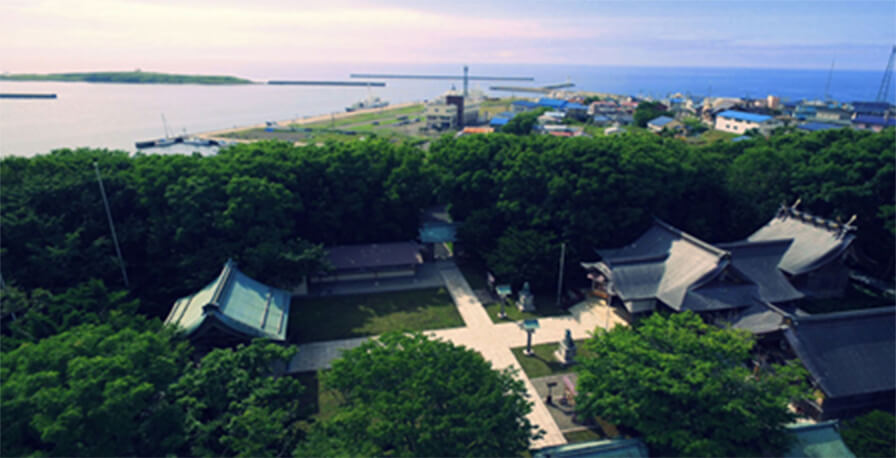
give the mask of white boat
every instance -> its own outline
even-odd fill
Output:
[[[350,106],[345,108],[347,112],[352,112],[357,110],[373,108],[380,108],[388,106],[390,102],[385,101],[380,98],[376,96],[371,96],[354,104]]]

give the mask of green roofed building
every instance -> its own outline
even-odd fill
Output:
[[[649,456],[647,446],[641,440],[637,438],[631,439],[611,439],[568,444],[541,449],[535,452],[533,456],[536,458],[550,458],[555,457],[574,458],[608,458],[615,457],[638,458],[646,458]]]
[[[792,424],[786,426],[794,438],[791,448],[784,456],[789,457],[834,458],[855,458],[855,455],[851,452],[843,441],[838,430],[836,421],[828,421],[815,424],[811,423],[803,424]]]
[[[249,277],[237,269],[235,261],[228,260],[217,279],[192,295],[178,299],[164,322],[181,328],[192,341],[213,346],[226,346],[260,337],[278,341],[285,341],[291,295],[288,291],[268,286]]]

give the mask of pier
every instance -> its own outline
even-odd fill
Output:
[[[49,94],[25,93],[0,93],[0,99],[57,99],[57,94],[53,93]]]
[[[476,80],[507,81],[534,81],[533,77],[517,77],[495,76],[466,76],[458,75],[454,76],[450,75],[419,75],[397,74],[366,74],[362,73],[358,74],[352,73],[349,77],[354,78],[394,79],[417,79],[440,80],[457,80],[461,79]]]
[[[383,87],[387,84],[383,82],[361,81],[301,81],[279,80],[272,81],[268,81],[267,84],[272,85],[292,85],[315,86],[342,86],[365,87]]]

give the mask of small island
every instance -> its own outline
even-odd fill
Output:
[[[209,75],[187,75],[137,71],[126,72],[91,72],[69,73],[35,74],[6,74],[0,75],[0,81],[47,81],[70,82],[113,83],[138,84],[195,84],[220,85],[253,84],[250,80],[231,76]]]

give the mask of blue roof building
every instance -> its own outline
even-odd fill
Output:
[[[516,114],[517,113],[507,111],[499,113],[495,116],[499,117],[503,117],[505,118],[512,119]]]
[[[665,116],[660,116],[648,122],[648,126],[649,125],[660,127],[663,127],[675,120],[673,118]]]
[[[566,104],[563,108],[567,110],[587,110],[588,107],[582,104],[576,103],[566,103]]]
[[[752,113],[744,112],[733,110],[729,110],[721,112],[716,116],[735,120],[756,123],[762,123],[774,119],[770,116]]]
[[[549,98],[542,98],[538,100],[538,105],[542,107],[547,107],[555,110],[559,110],[565,108],[568,102],[564,100]]]
[[[809,122],[796,127],[799,129],[811,132],[825,130],[835,129],[839,129],[843,127],[843,126],[835,124],[826,123],[818,122]]]
[[[518,111],[522,110],[523,111],[531,110],[536,108],[540,105],[535,102],[527,100],[518,100],[511,103],[514,110]]]
[[[490,121],[490,126],[495,127],[502,127],[508,123],[510,119],[505,117],[493,117]]]
[[[259,337],[279,341],[285,341],[291,296],[288,291],[268,286],[249,277],[237,269],[235,261],[228,260],[218,277],[199,291],[176,301],[164,323],[181,328],[191,340],[222,346]]]
[[[735,143],[743,141],[751,140],[753,138],[752,137],[745,135],[744,135],[733,138],[731,141]]]
[[[896,126],[896,118],[886,118],[882,116],[856,114],[852,120],[852,123],[856,125],[862,125],[868,127],[876,126],[877,127],[889,127]]]

